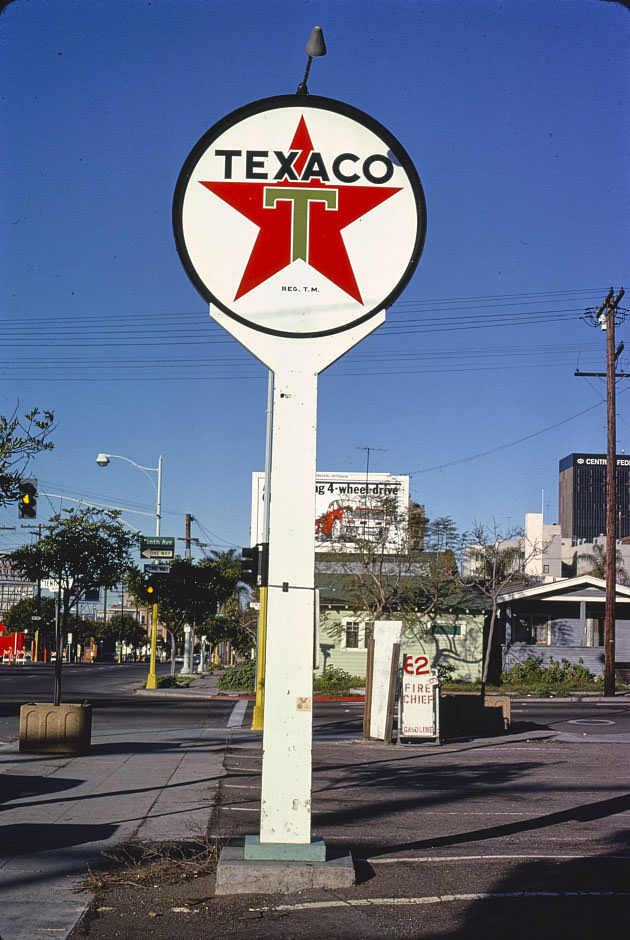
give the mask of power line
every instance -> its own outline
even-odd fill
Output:
[[[564,419],[515,440],[484,451],[476,454],[446,462],[409,472],[409,476],[440,470],[491,455],[507,449],[546,433],[572,421],[602,406],[603,401],[599,401],[585,409]]]

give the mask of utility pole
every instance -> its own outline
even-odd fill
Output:
[[[185,558],[188,560],[192,560],[192,554],[191,547],[193,542],[200,548],[206,547],[208,543],[203,543],[196,537],[191,537],[191,522],[196,521],[194,515],[187,513],[185,520],[185,537],[177,537],[177,541],[185,541]]]
[[[190,513],[186,513],[185,522],[185,559],[190,560],[192,556],[191,551],[191,523],[192,517]]]
[[[615,299],[612,286],[605,300],[597,312],[589,311],[588,318],[592,325],[599,324],[606,333],[607,363],[606,373],[588,373],[576,371],[574,375],[606,377],[607,387],[607,453],[606,476],[606,591],[604,637],[604,696],[615,696],[615,611],[616,589],[616,409],[616,378],[621,377],[629,377],[630,373],[616,373],[616,364],[623,347],[623,343],[615,350],[615,321],[619,303],[624,294],[623,288]]]

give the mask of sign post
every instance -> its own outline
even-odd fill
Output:
[[[173,218],[177,251],[192,282],[210,305],[210,316],[274,373],[273,437],[270,494],[267,642],[260,835],[247,837],[244,858],[325,861],[325,843],[311,837],[312,659],[314,604],[313,522],[315,507],[317,384],[319,374],[384,322],[386,308],[397,298],[415,269],[423,247],[426,224],[424,196],[415,168],[397,140],[372,118],[343,103],[324,98],[296,95],[265,99],[246,106],[223,118],[201,138],[184,163],[175,191]]]

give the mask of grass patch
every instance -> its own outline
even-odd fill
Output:
[[[166,675],[167,676],[162,676],[157,679],[157,688],[169,688],[188,687],[194,676],[188,676],[174,675],[176,676]],[[146,684],[145,682],[144,688],[146,688]]]

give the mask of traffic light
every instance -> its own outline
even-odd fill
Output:
[[[37,497],[37,478],[29,478],[21,481],[19,485],[18,516],[19,519],[27,518],[31,519],[36,517]]]
[[[243,548],[240,563],[240,580],[248,584],[266,587],[268,582],[268,543],[262,543],[252,548]]]
[[[158,578],[154,575],[150,575],[143,583],[141,591],[143,596],[147,603],[154,604],[158,602],[159,598],[159,583]]]
[[[269,542],[260,543],[259,572],[259,583],[261,587],[268,587],[268,575],[269,553]]]
[[[242,550],[242,557],[240,560],[240,578],[245,584],[254,585],[258,583],[259,563],[259,548],[258,546],[251,548],[244,547]]]

